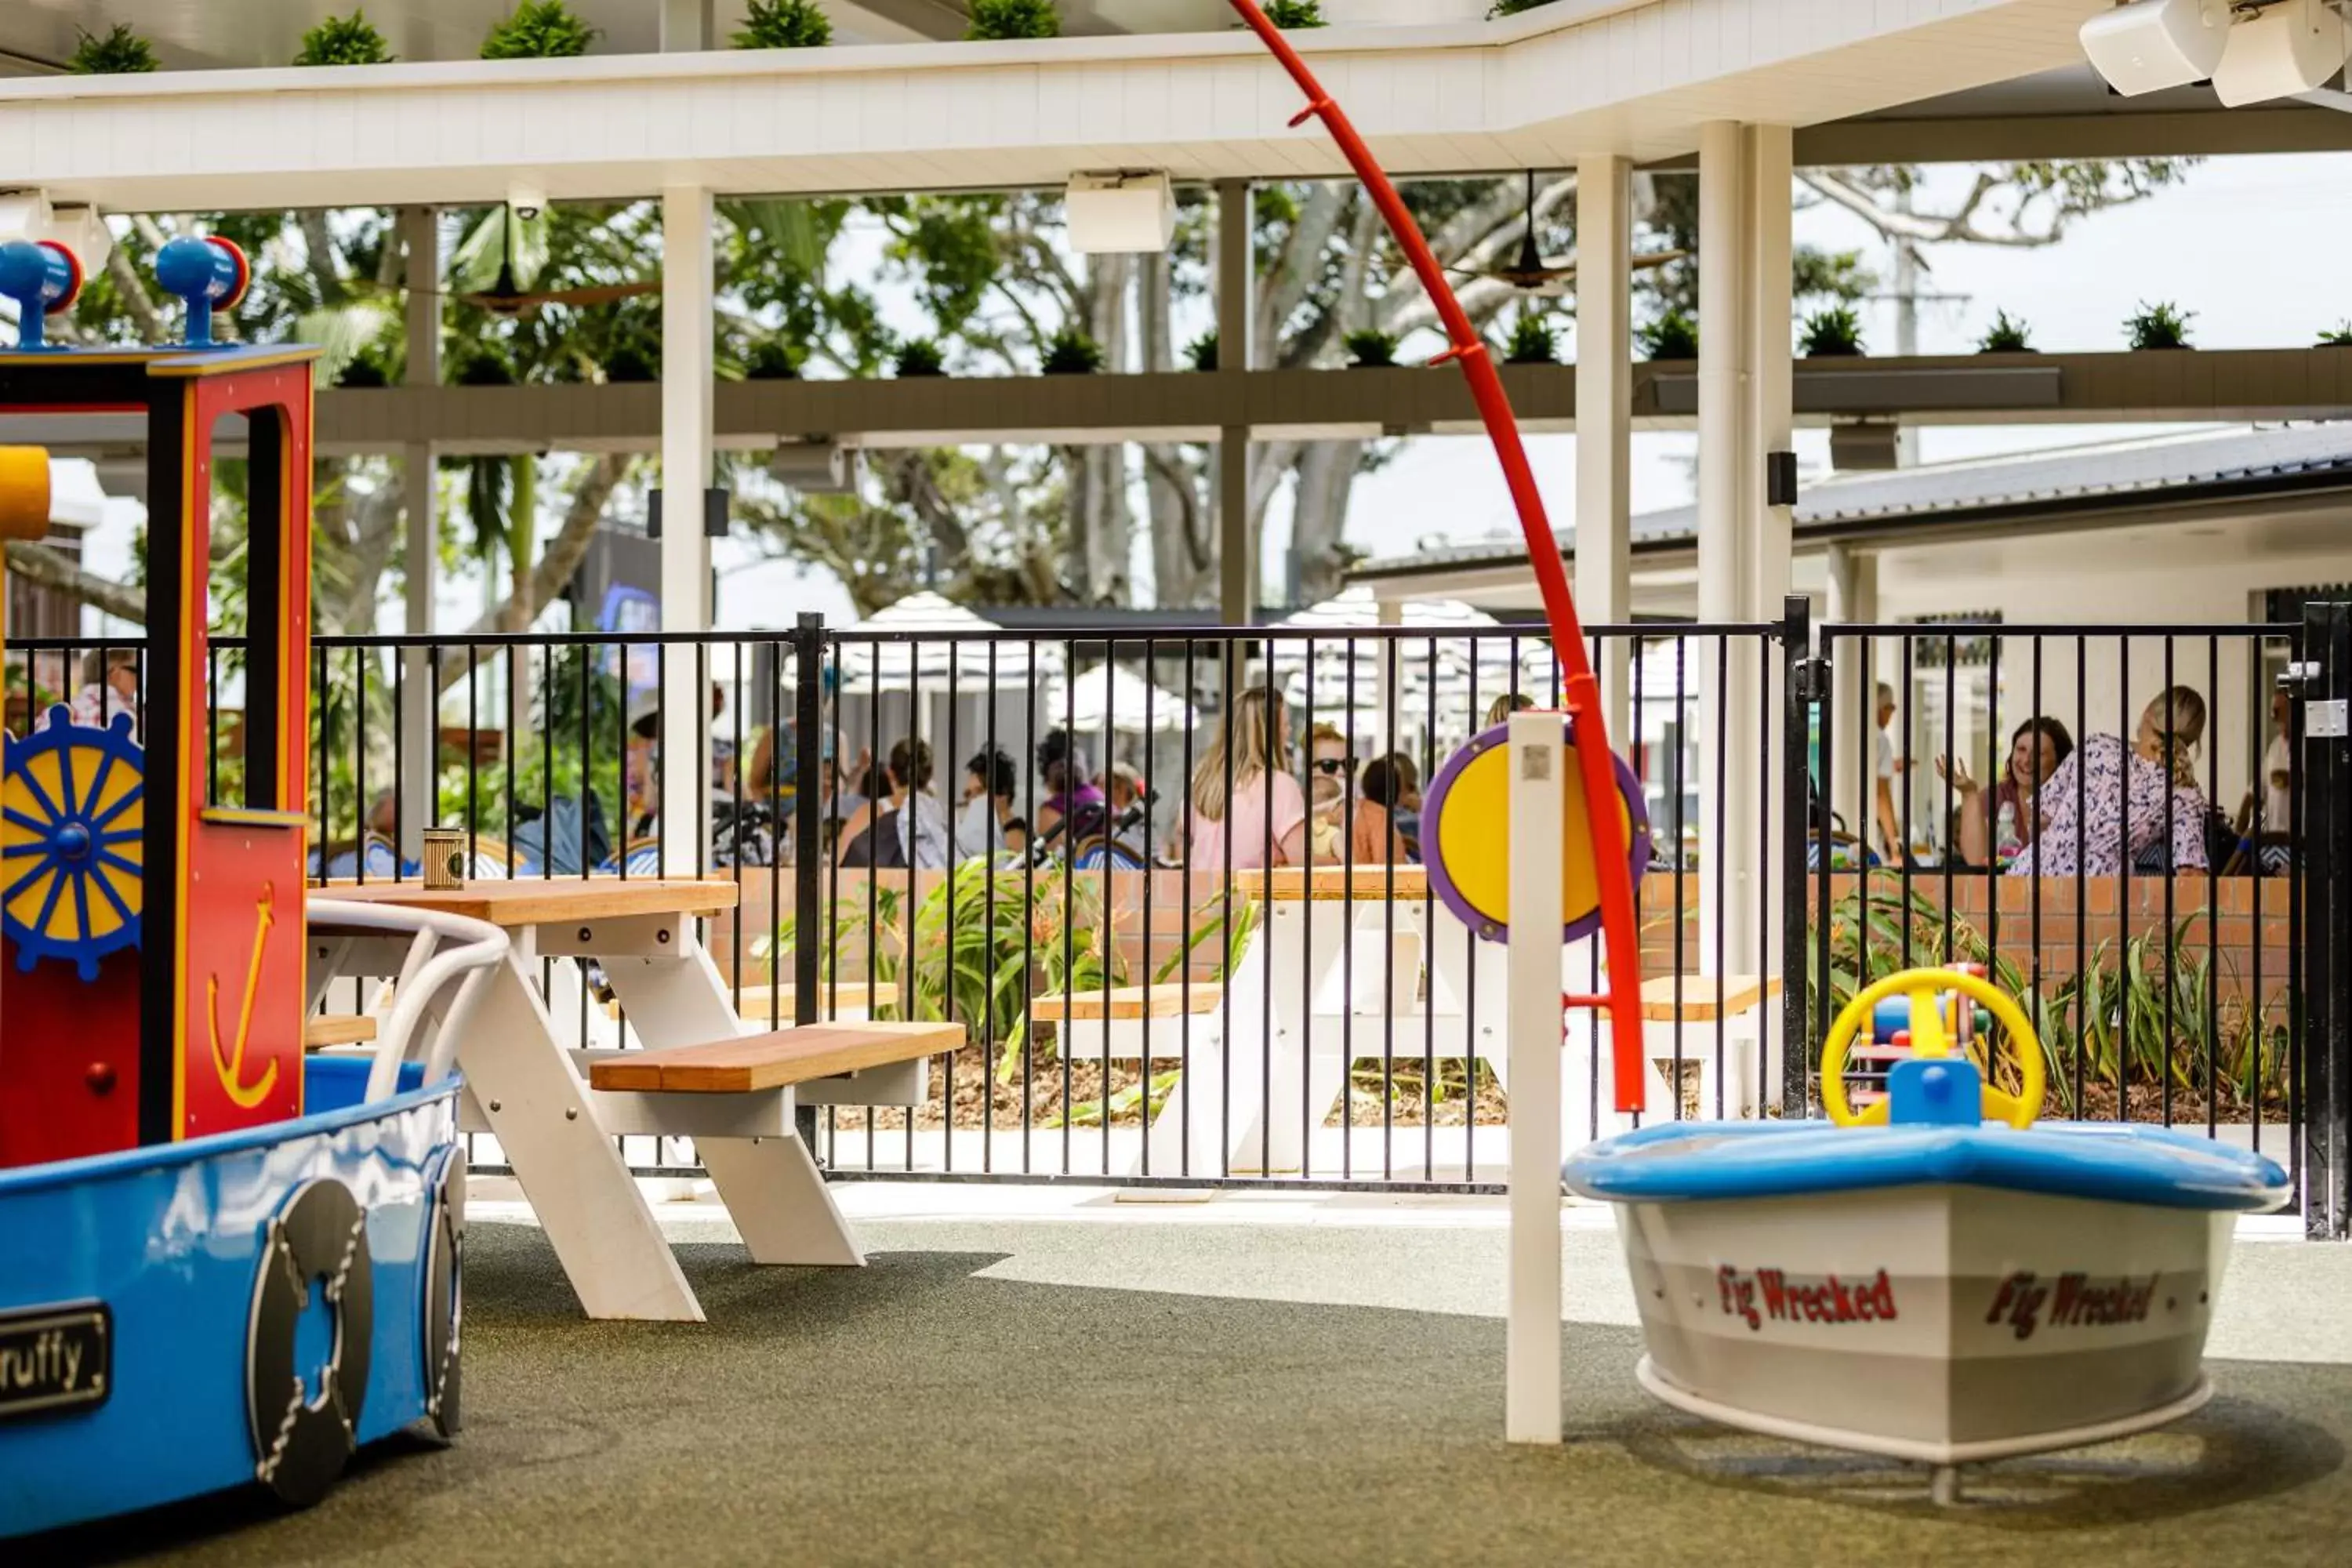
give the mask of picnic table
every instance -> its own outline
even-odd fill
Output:
[[[1232,898],[1259,906],[1259,919],[1213,1016],[1236,1048],[1225,1051],[1222,1037],[1190,1054],[1190,1128],[1174,1137],[1159,1124],[1178,1113],[1171,1095],[1150,1140],[1154,1173],[1176,1174],[1178,1152],[1189,1147],[1192,1172],[1215,1174],[1222,1160],[1236,1173],[1298,1171],[1305,1166],[1307,1136],[1341,1100],[1349,1058],[1393,1053],[1398,1059],[1482,1059],[1503,1080],[1507,1012],[1504,954],[1478,939],[1431,890],[1422,866],[1377,864],[1235,871]]]
[[[1305,1168],[1307,1139],[1339,1103],[1350,1058],[1392,1054],[1397,1060],[1484,1060],[1507,1096],[1507,950],[1482,940],[1430,890],[1425,868],[1412,864],[1246,869],[1233,874],[1234,901],[1257,905],[1260,917],[1222,993],[1197,985],[1181,1000],[1174,982],[1151,987],[1148,999],[1131,987],[1112,995],[1113,1009],[1156,1015],[1139,1023],[1087,1023],[1102,1012],[1086,992],[1032,1006],[1032,1020],[1058,1022],[1069,1011],[1081,1060],[1110,1033],[1112,1056],[1181,1062],[1184,1093],[1169,1092],[1152,1121],[1139,1169],[1163,1175],[1294,1172]],[[1771,1072],[1759,1073],[1755,1045],[1759,1007],[1780,989],[1777,978],[1649,975],[1642,991],[1651,1114],[1671,1116],[1678,1095],[1686,1108],[1737,1117],[1759,1113]],[[1612,1110],[1591,1013],[1578,1010],[1564,1020],[1563,1136],[1570,1148],[1632,1125]],[[1601,989],[1605,972],[1590,940],[1563,947],[1561,985],[1567,992]]]
[[[334,887],[335,898],[444,910],[499,925],[512,940],[456,1051],[466,1081],[460,1124],[495,1135],[589,1317],[702,1321],[703,1312],[616,1144],[616,1134],[689,1136],[756,1263],[860,1266],[865,1257],[794,1126],[795,1089],[826,1085],[854,1102],[908,1103],[908,1076],[919,1100],[923,1058],[961,1044],[961,1026],[861,1023],[747,1034],[694,922],[735,906],[733,881],[595,877],[588,879],[483,880],[446,891],[402,882]],[[594,960],[622,1003],[644,1050],[571,1050],[561,1041],[536,979],[541,958]],[[310,956],[313,1005],[333,978],[397,975],[404,949],[364,938],[322,939]]]

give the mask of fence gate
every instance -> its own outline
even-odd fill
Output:
[[[2347,1132],[2352,1132],[2352,738],[2347,738],[2347,699],[2352,699],[2352,604],[2309,604],[2305,610],[2303,655],[2287,671],[2305,786],[2298,803],[2301,853],[2307,868],[2305,883],[2303,1034],[2309,1113],[2306,1121],[2305,1210],[2307,1236],[2342,1240],[2352,1226],[2352,1167],[2347,1164]]]

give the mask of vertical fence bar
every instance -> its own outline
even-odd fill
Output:
[[[2352,1173],[2346,1164],[2352,1109],[2347,1109],[2347,1073],[2352,1067],[2352,967],[2347,966],[2347,926],[2352,926],[2352,900],[2347,900],[2343,878],[2352,862],[2352,803],[2346,799],[2347,743],[2342,714],[2352,693],[2352,605],[2306,605],[2302,695],[2305,795],[2306,851],[2304,985],[2307,996],[2306,1068],[2312,1081],[2306,1134],[2305,1209],[2306,1236],[2339,1239],[2347,1234]]]
[[[1782,1018],[1780,1109],[1783,1117],[1801,1117],[1807,1110],[1806,1085],[1811,1049],[1805,969],[1808,952],[1807,890],[1811,723],[1815,699],[1823,691],[1819,679],[1821,665],[1811,655],[1811,601],[1805,595],[1787,595],[1780,635],[1782,654],[1781,834]],[[1759,1100],[1769,1089],[1760,1071],[1758,1079]],[[1826,849],[1827,833],[1819,836]]]
[[[793,640],[795,659],[794,700],[796,786],[792,827],[794,841],[793,973],[794,1025],[804,1028],[817,1023],[820,946],[824,942],[821,877],[824,860],[822,818],[827,793],[823,774],[827,764],[823,747],[823,680],[825,652],[823,616],[804,612],[798,616]],[[814,1146],[814,1107],[795,1110],[802,1136]]]

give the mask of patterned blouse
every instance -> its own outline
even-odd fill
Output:
[[[2008,866],[2010,876],[2063,874],[2115,875],[2152,846],[2161,847],[2168,821],[2170,864],[2174,869],[2205,869],[2204,801],[2195,789],[2173,784],[2163,768],[2131,752],[2116,735],[2091,735],[2042,786],[2035,796],[2042,825],[2032,844]],[[2127,794],[2129,827],[2124,828]]]

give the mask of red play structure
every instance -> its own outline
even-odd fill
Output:
[[[1619,815],[1620,796],[1599,689],[1559,551],[1504,386],[1483,342],[1462,310],[1417,224],[1349,120],[1254,0],[1230,2],[1306,94],[1309,105],[1289,122],[1295,126],[1319,116],[1362,183],[1439,313],[1451,347],[1433,363],[1458,362],[1475,397],[1517,510],[1562,674],[1565,710],[1571,719],[1597,878],[1609,977],[1605,994],[1567,996],[1568,1005],[1591,1007],[1610,1016],[1618,1110],[1643,1110],[1640,954],[1625,826]]]

